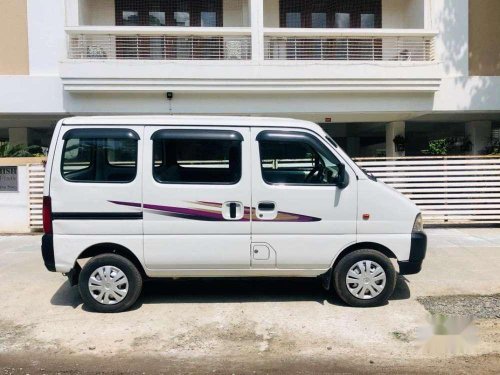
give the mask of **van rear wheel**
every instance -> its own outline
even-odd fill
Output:
[[[94,311],[106,313],[121,312],[127,310],[137,301],[142,289],[142,277],[136,266],[129,260],[121,256],[114,254],[102,254],[91,259],[85,264],[79,276],[79,291],[85,305],[89,307]]]
[[[348,254],[341,259],[335,267],[333,280],[335,289],[337,293],[344,302],[353,307],[369,307],[378,306],[384,304],[393,293],[396,283],[396,272],[389,258],[376,250],[364,249],[354,251]]]

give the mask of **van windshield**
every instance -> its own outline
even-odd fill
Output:
[[[365,175],[365,176],[374,181],[377,181],[377,178],[373,175],[357,164],[356,161],[351,159]],[[325,133],[325,139],[332,145],[336,148],[339,148],[339,146],[333,138],[329,135]]]
[[[332,137],[327,134],[325,134],[325,138],[326,138],[328,142],[336,148],[338,148],[339,147],[337,143],[336,143]]]

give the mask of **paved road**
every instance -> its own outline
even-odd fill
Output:
[[[39,249],[40,236],[0,236],[0,371],[7,373],[93,373],[97,371],[120,373],[149,372],[200,373],[278,373],[283,372],[316,373],[380,371],[417,372],[500,373],[500,319],[478,319],[460,335],[432,336],[429,314],[418,301],[417,297],[468,294],[496,295],[500,293],[500,229],[433,229],[428,231],[430,247],[422,274],[399,278],[396,293],[386,306],[370,309],[356,309],[345,306],[322,289],[318,281],[306,279],[238,280],[193,280],[157,281],[148,283],[138,303],[133,310],[121,314],[103,315],[86,311],[76,289],[70,287],[63,276],[44,270]]]

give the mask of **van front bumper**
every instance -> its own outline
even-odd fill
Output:
[[[53,235],[44,234],[42,238],[42,244],[41,248],[43,260],[46,267],[48,271],[54,272],[56,271],[55,264],[54,250],[53,241]]]
[[[416,274],[420,272],[422,268],[422,264],[426,254],[427,244],[427,237],[425,233],[412,233],[411,238],[410,256],[408,261],[398,261],[400,271],[400,275],[407,275]]]

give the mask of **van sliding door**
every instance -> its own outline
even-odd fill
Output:
[[[193,270],[192,275],[211,275],[221,270],[249,269],[250,221],[248,209],[250,205],[250,132],[248,128],[167,127],[146,127],[146,144],[144,159],[144,231],[145,261],[147,267],[158,275],[172,276],[178,269],[185,276],[190,274],[184,270]]]

